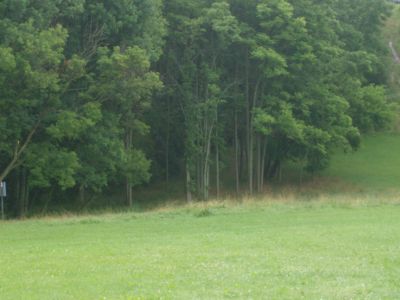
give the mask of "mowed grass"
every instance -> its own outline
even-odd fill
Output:
[[[324,176],[341,179],[344,182],[357,185],[367,192],[378,192],[386,190],[400,191],[400,134],[396,133],[384,133],[364,136],[361,147],[358,151],[350,153],[338,153],[334,155],[329,168],[322,174]]]
[[[343,202],[294,202],[282,203],[270,201],[250,204],[220,205],[203,208],[182,208],[169,211],[140,214],[124,214],[92,217],[34,220],[0,223],[0,299],[224,299],[400,299],[400,205],[395,202],[385,204],[381,203],[357,204]]]

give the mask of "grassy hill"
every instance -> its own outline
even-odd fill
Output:
[[[383,35],[387,45],[391,40],[394,46],[398,53],[400,53],[400,5],[395,5],[392,16],[387,20],[384,28]],[[386,59],[388,68],[388,74],[390,93],[393,100],[400,101],[400,64],[394,64],[392,54],[388,50]]]
[[[359,186],[367,191],[400,190],[400,134],[393,134],[388,133],[384,134],[377,134],[364,137],[360,150],[353,153],[339,153],[334,156],[329,169],[324,172],[323,176],[327,177],[338,178],[346,182]]]

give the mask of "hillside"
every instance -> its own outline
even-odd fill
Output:
[[[358,186],[361,190],[370,191],[389,191],[400,190],[400,134],[378,134],[367,136],[363,139],[361,147],[358,151],[351,153],[339,153],[334,156],[330,166],[323,174],[323,176],[342,180],[343,181]]]
[[[400,52],[400,5],[396,5],[390,18],[386,22],[383,33],[384,38],[387,44],[392,43],[394,49],[398,52]],[[388,86],[389,84],[391,98],[394,100],[400,100],[400,64],[395,62],[392,55],[391,51],[388,51],[387,61],[388,73]]]

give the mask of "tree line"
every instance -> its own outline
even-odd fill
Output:
[[[167,0],[45,0],[2,0],[0,6],[0,180],[7,180],[10,198],[7,212],[11,215],[24,215],[38,202],[46,206],[51,202],[85,202],[89,195],[100,195],[106,191],[124,190],[126,204],[132,206],[134,202],[133,188],[150,181],[168,181],[179,178],[185,186],[187,201],[208,200],[211,191],[218,197],[222,188],[221,174],[228,172],[234,183],[234,193],[246,192],[250,194],[261,192],[267,180],[280,176],[283,163],[290,161],[299,162],[307,172],[317,172],[327,167],[332,152],[341,149],[348,152],[359,147],[361,133],[386,129],[391,125],[396,108],[386,97],[385,70],[382,58],[387,50],[380,36],[381,26],[392,10],[389,2],[378,0]]]

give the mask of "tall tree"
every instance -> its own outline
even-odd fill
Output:
[[[150,63],[145,51],[137,47],[130,47],[123,51],[117,46],[111,52],[105,48],[100,48],[98,55],[99,56],[97,69],[98,75],[96,82],[90,89],[89,93],[98,101],[102,103],[103,109],[106,113],[114,114],[113,119],[118,120],[118,124],[122,131],[123,136],[121,140],[125,146],[125,158],[123,158],[121,166],[125,175],[126,179],[127,203],[132,207],[133,201],[132,190],[133,186],[149,180],[150,175],[149,172],[150,163],[145,157],[144,153],[134,148],[134,135],[142,135],[148,132],[148,127],[143,121],[143,112],[150,107],[152,94],[163,86],[157,73],[149,71]]]

